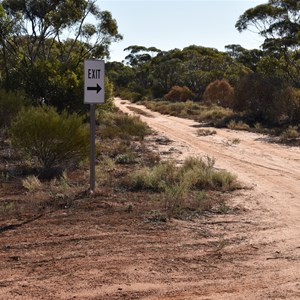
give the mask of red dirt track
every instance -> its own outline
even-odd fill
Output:
[[[174,220],[166,222],[144,218],[136,211],[128,213],[121,204],[132,197],[138,202],[143,203],[143,194],[123,194],[124,199],[115,199],[102,188],[92,197],[77,199],[71,208],[54,210],[22,225],[16,221],[11,224],[0,224],[0,300],[48,299],[93,299],[108,300],[125,299],[161,300],[266,299],[300,299],[300,148],[269,143],[266,136],[245,132],[216,128],[217,134],[213,136],[199,137],[196,133],[198,124],[190,120],[186,120],[151,112],[142,107],[116,98],[115,104],[126,113],[134,114],[127,106],[132,106],[146,111],[148,116],[140,115],[157,133],[155,138],[148,137],[149,147],[159,152],[163,158],[174,158],[180,161],[189,155],[197,156],[208,155],[216,158],[216,166],[236,174],[245,188],[225,195],[231,208],[229,214],[207,214],[191,220]],[[168,145],[154,144],[156,137],[166,137],[173,141]],[[5,191],[0,192],[0,201],[13,196],[5,195]],[[239,143],[233,143],[233,139],[239,139]]]

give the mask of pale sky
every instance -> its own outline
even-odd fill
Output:
[[[117,20],[119,31],[123,36],[123,41],[117,43],[113,43],[111,47],[111,61],[122,61],[128,53],[122,50],[131,45],[136,45],[149,47],[153,46],[166,51],[176,48],[182,49],[190,45],[195,45],[215,48],[221,51],[225,51],[225,45],[232,44],[239,44],[243,47],[249,49],[259,48],[263,40],[258,34],[247,31],[240,33],[235,29],[235,24],[241,14],[247,9],[263,3],[267,3],[267,0],[197,0],[190,1],[176,0],[154,0],[150,1],[142,0],[97,0],[98,7],[103,10],[107,10],[112,13],[113,18]]]

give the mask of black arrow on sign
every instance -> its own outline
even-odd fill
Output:
[[[98,83],[96,87],[87,87],[87,90],[93,91],[97,91],[97,95],[102,89],[99,85]]]

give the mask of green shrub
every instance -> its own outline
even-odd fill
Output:
[[[215,163],[215,159],[208,156],[207,156],[203,158],[194,157],[190,157],[186,158],[182,166],[182,170],[185,172],[188,170],[197,168],[204,169],[211,169],[214,167]]]
[[[214,168],[215,163],[215,159],[208,156],[204,158],[197,158],[193,157],[187,158],[181,168],[181,172],[185,185],[198,190],[207,189],[221,189],[223,190],[230,189],[232,185],[236,180],[236,176],[226,171],[219,171]]]
[[[31,158],[36,158],[39,163],[45,168],[50,168],[65,163],[76,162],[88,155],[89,143],[89,134],[88,130],[82,123],[82,119],[75,114],[69,115],[65,112],[59,114],[53,107],[42,106],[34,108],[30,108],[19,113],[12,125],[10,131],[10,135],[12,144],[15,148],[20,149],[23,153]]]
[[[125,89],[124,89],[119,92],[119,96],[123,99],[130,100],[132,102],[136,102],[141,101],[144,95],[143,94],[138,92],[132,91]]]
[[[185,160],[182,166],[178,166],[172,161],[160,163],[151,168],[147,167],[136,171],[130,174],[129,181],[129,187],[134,190],[147,190],[161,193],[161,198],[163,201],[167,216],[182,215],[186,209],[190,210],[202,211],[213,208],[215,201],[212,199],[207,199],[206,194],[203,190],[220,190],[224,191],[234,189],[238,187],[235,183],[237,177],[226,171],[219,171],[214,168],[215,160],[209,157],[201,158],[190,157]]]
[[[178,171],[174,162],[164,162],[158,164],[151,168],[146,167],[140,170],[138,170],[130,175],[130,183],[131,187],[135,190],[151,190],[156,192],[165,191],[168,186],[171,186],[178,182]]]
[[[18,113],[26,104],[25,95],[24,97],[23,93],[17,92],[9,92],[2,90],[0,90],[0,128],[3,127],[9,127],[11,121],[15,118]]]
[[[182,184],[174,185],[166,187],[164,195],[165,208],[167,215],[170,219],[173,215],[181,215],[184,204],[184,199],[188,191],[185,185],[181,183]]]

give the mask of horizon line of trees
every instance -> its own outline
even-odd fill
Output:
[[[186,101],[186,95],[190,95],[188,100],[206,102],[230,106],[239,112],[244,112],[261,123],[278,125],[287,123],[298,124],[300,119],[300,2],[296,0],[269,0],[268,2],[249,9],[242,14],[236,23],[236,28],[241,32],[248,29],[254,30],[263,37],[264,41],[260,49],[247,50],[240,45],[234,44],[225,46],[226,52],[221,52],[216,49],[193,45],[187,47],[183,49],[173,49],[169,51],[162,51],[154,47],[149,48],[137,45],[133,45],[123,50],[130,51],[123,63],[117,62],[107,63],[107,67],[109,79],[113,82],[117,93],[121,96],[130,98],[134,101],[152,99],[165,99],[172,100],[169,95],[174,95],[173,101]],[[219,99],[226,96],[232,99]],[[180,88],[182,95],[178,95]],[[211,89],[208,94],[207,88]],[[210,94],[209,102],[207,95]]]
[[[113,83],[116,94],[130,98],[134,101],[152,99],[172,99],[171,95],[177,95],[177,101],[192,100],[232,107],[238,111],[244,111],[265,123],[275,123],[289,122],[295,124],[299,123],[300,73],[300,2],[296,0],[269,0],[268,2],[247,10],[237,19],[236,28],[240,31],[254,29],[265,39],[261,49],[248,50],[239,45],[227,45],[225,52],[203,46],[191,45],[184,48],[165,51],[156,48],[134,45],[124,49],[130,53],[125,58],[124,63],[116,62],[106,62],[107,85]],[[66,110],[79,112],[87,110],[83,103],[83,63],[85,58],[97,57],[102,59],[109,57],[109,45],[122,39],[116,21],[108,11],[101,10],[96,4],[96,0],[40,0],[36,1],[22,0],[1,0],[0,5],[0,105],[5,104],[4,98],[13,99],[11,92],[17,93],[19,99],[27,98],[32,105],[46,104],[53,106],[59,111]],[[233,100],[220,99],[233,94]]]

